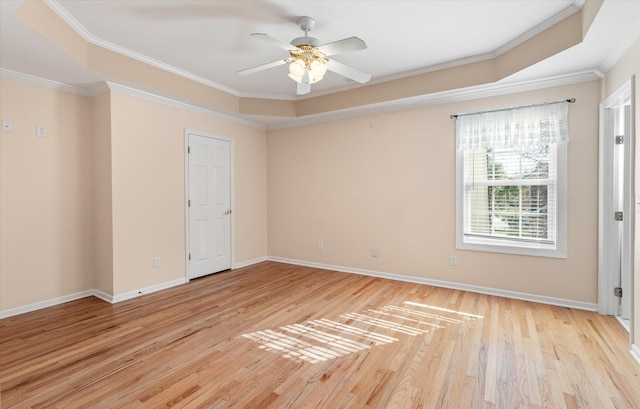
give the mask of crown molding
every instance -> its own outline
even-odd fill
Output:
[[[569,6],[550,18],[500,47],[493,52],[493,57],[497,57],[507,52],[532,38],[546,30],[579,11],[584,4],[585,0],[576,0],[573,4]]]
[[[322,96],[364,87],[412,77],[421,75],[436,71],[452,68],[487,60],[494,58],[494,54],[490,52],[454,60],[447,61],[442,63],[432,65],[416,70],[408,71],[401,73],[389,75],[374,79],[364,84],[360,84],[356,82],[351,83],[344,86],[322,91],[314,91],[313,95],[295,98],[298,100],[312,99],[316,97]]]
[[[101,82],[91,87],[83,87],[64,83],[43,78],[3,68],[0,68],[0,77],[3,77],[31,84],[74,94],[83,96],[92,97],[96,96],[108,90],[106,83]]]
[[[155,67],[182,77],[199,83],[229,94],[239,97],[240,93],[236,90],[186,71],[125,48],[104,40],[93,35],[82,25],[63,7],[59,4],[57,0],[43,0],[44,3],[62,19],[87,42],[106,49]]]
[[[263,125],[231,114],[225,113],[202,107],[131,87],[107,81],[99,84],[91,88],[84,88],[58,82],[10,70],[4,68],[0,68],[0,77],[7,78],[47,88],[61,91],[87,97],[93,97],[109,90],[113,90],[126,94],[149,100],[192,112],[214,117],[230,122],[239,124],[262,130],[267,128]]]
[[[103,93],[109,90],[109,88],[106,82],[101,82],[101,83],[94,87],[88,90],[89,96],[94,97]]]
[[[0,76],[3,77],[44,87],[61,91],[88,97],[93,96],[90,90],[85,89],[85,88],[54,81],[31,75],[18,72],[3,68],[0,68]]]
[[[601,79],[604,75],[598,70],[594,70],[547,78],[513,83],[494,83],[394,100],[335,111],[292,118],[268,117],[226,113],[113,82],[108,81],[100,84],[90,89],[86,89],[4,69],[0,69],[0,76],[17,80],[45,87],[89,97],[98,95],[108,90],[115,91],[216,118],[261,130],[274,130],[305,126],[363,116],[387,113],[430,106],[509,94],[597,80]]]
[[[282,101],[297,101],[303,99],[297,96],[293,96],[274,94],[249,93],[244,92],[240,92],[238,95],[240,98],[255,99],[281,100]],[[338,91],[333,90],[331,93]]]
[[[256,122],[244,119],[234,115],[217,111],[207,108],[185,102],[156,94],[116,83],[107,81],[106,84],[109,90],[115,91],[129,95],[174,107],[195,113],[202,114],[230,122],[262,130],[266,130],[265,126]]]
[[[290,119],[267,125],[266,130],[276,130],[309,125],[377,114],[381,114],[430,106],[497,96],[548,88],[590,81],[599,80],[603,76],[596,70],[514,83],[494,83],[459,89],[446,91],[362,106]]]

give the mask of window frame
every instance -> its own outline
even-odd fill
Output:
[[[502,237],[478,237],[464,234],[465,218],[464,187],[464,151],[461,147],[456,149],[456,249],[521,255],[560,258],[567,258],[567,173],[568,163],[566,142],[555,143],[556,165],[556,181],[555,185],[556,191],[556,238],[555,245],[545,245],[537,243]]]

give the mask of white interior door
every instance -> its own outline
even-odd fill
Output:
[[[189,234],[188,246],[189,258],[189,279],[226,270],[231,268],[231,204],[230,141],[221,139],[212,138],[190,133],[188,137],[188,212]]]

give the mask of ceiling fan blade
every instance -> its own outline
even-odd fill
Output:
[[[246,75],[254,73],[260,71],[264,70],[281,65],[285,64],[287,62],[284,60],[278,60],[273,62],[265,64],[264,64],[250,68],[238,71],[237,74],[242,75]]]
[[[328,62],[327,66],[328,70],[330,70],[343,76],[351,79],[360,83],[364,83],[368,82],[371,78],[371,74],[361,71],[349,66],[331,59]]]
[[[330,43],[325,44],[316,48],[320,51],[327,56],[358,50],[366,49],[367,47],[365,42],[356,36],[352,37]]]
[[[266,34],[262,33],[252,33],[251,36],[259,39],[270,44],[274,45],[287,51],[297,49],[297,47],[293,45],[277,39]]]
[[[307,72],[306,71],[301,81],[297,85],[297,95],[304,95],[309,93],[311,89],[311,86],[309,82],[309,73]]]
[[[302,82],[297,84],[297,95],[304,95],[309,93],[311,89],[311,88],[310,84]]]

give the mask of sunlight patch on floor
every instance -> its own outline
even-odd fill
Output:
[[[377,310],[369,309],[364,312],[353,312],[340,315],[341,322],[324,318],[310,321],[304,324],[294,324],[280,327],[278,331],[264,330],[240,335],[258,344],[260,349],[283,354],[284,358],[313,363],[331,360],[342,356],[366,350],[372,347],[396,342],[400,340],[397,336],[404,335],[414,337],[426,334],[432,330],[444,328],[450,325],[458,325],[465,322],[484,318],[482,316],[414,302],[406,301],[404,305],[417,307],[417,310],[402,306],[386,305]]]
[[[483,318],[483,316],[472,314],[467,313],[453,310],[440,307],[437,307],[410,301],[405,301],[404,304],[409,305],[438,310],[439,311],[447,312],[461,315],[473,318]]]

